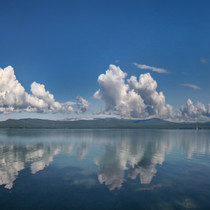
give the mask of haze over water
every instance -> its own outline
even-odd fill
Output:
[[[210,131],[206,130],[91,130],[55,130],[5,129],[0,131],[0,203],[1,209],[117,209],[195,209],[210,208],[210,184],[209,180],[210,168]]]

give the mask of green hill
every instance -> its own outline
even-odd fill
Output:
[[[0,124],[0,128],[41,128],[64,129],[198,129],[210,129],[210,122],[202,123],[181,123],[171,122],[159,119],[137,120],[115,119],[111,118],[108,118],[104,119],[85,120],[65,121],[53,120],[31,119],[22,119],[18,120],[10,119],[5,121],[1,121]]]
[[[33,126],[24,122],[20,120],[8,119],[8,120],[0,122],[0,128],[33,128]]]

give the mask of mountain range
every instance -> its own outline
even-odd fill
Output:
[[[29,119],[9,119],[5,121],[0,121],[0,128],[32,128],[55,129],[210,129],[210,122],[174,122],[166,121],[161,119],[153,118],[155,119],[139,120],[116,119],[114,118],[97,119],[89,120],[76,120],[72,121],[62,120],[64,121],[56,120],[33,119],[27,118]]]

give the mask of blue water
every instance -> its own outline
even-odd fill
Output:
[[[57,130],[1,129],[0,134],[0,209],[45,209],[159,209],[210,209],[210,131],[206,130],[94,130]]]

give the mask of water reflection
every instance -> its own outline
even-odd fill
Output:
[[[31,173],[34,174],[42,170],[46,167],[49,166],[55,156],[60,153],[63,152],[70,155],[76,155],[78,159],[82,159],[86,156],[88,152],[88,148],[85,143],[79,144],[76,143],[67,145],[57,144],[33,144],[19,145],[8,143],[1,143],[0,146],[0,185],[5,185],[5,188],[10,189],[13,187],[13,184],[17,177],[20,171],[24,169],[27,163],[29,163]]]
[[[66,158],[70,160],[72,156],[77,157],[79,161],[89,160],[99,168],[96,171],[99,183],[106,185],[109,190],[120,189],[127,179],[140,179],[140,184],[150,184],[157,173],[157,165],[163,165],[167,154],[172,153],[173,149],[183,152],[189,158],[193,158],[193,154],[203,154],[210,153],[209,131],[200,131],[195,133],[194,131],[168,131],[148,130],[144,131],[128,130],[104,130],[58,131],[43,131],[39,134],[33,135],[34,130],[24,137],[24,132],[20,131],[22,135],[18,135],[18,130],[16,136],[0,131],[0,185],[4,185],[4,188],[11,189],[18,176],[19,172],[29,166],[32,174],[36,174],[37,172],[41,171],[52,163],[56,155],[66,154]]]
[[[0,183],[1,185],[5,185],[5,188],[11,189],[13,187],[13,183],[18,175],[19,171],[23,170],[24,169],[27,162],[31,163],[30,167],[32,175],[33,174],[34,174],[41,170],[42,170],[47,166],[53,161],[53,157],[60,152],[60,147],[56,145],[45,145],[41,144],[33,145],[19,145],[9,144],[5,143],[0,145]]]
[[[128,135],[132,138],[130,138],[126,135],[119,141],[113,146],[107,146],[104,154],[94,162],[100,167],[98,177],[100,184],[104,183],[110,190],[114,190],[116,188],[121,189],[122,185],[125,180],[127,178],[136,179],[139,174],[140,182],[142,184],[150,184],[153,178],[157,172],[156,167],[157,164],[162,164],[164,161],[166,153],[170,152],[172,147],[172,143],[170,135],[158,135],[154,137],[147,133],[141,133],[142,136],[140,137],[133,135]],[[126,178],[125,174],[126,170],[128,172]]]
[[[198,154],[203,155],[208,153],[209,155],[210,153],[210,141],[209,131],[198,131],[200,132],[192,131],[187,131],[183,132],[177,133],[176,143],[179,149],[180,150],[185,151],[183,152],[187,153],[187,157],[192,160],[193,154]]]

